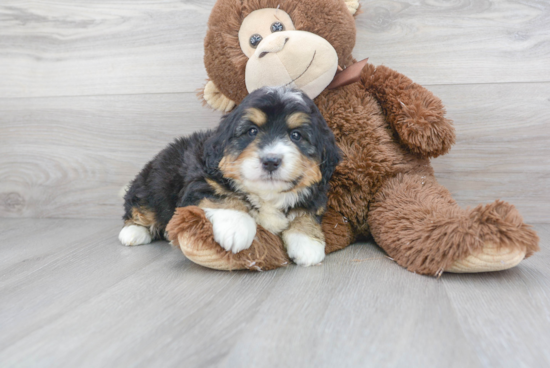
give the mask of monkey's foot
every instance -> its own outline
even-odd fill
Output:
[[[526,249],[516,248],[499,248],[492,243],[486,243],[480,252],[470,255],[466,258],[461,260],[456,261],[445,271],[455,273],[472,273],[498,271],[504,270],[517,266],[525,257],[526,253]]]
[[[508,269],[516,266],[523,260],[539,250],[539,238],[531,227],[523,223],[522,217],[514,206],[502,201],[497,201],[486,206],[474,209],[472,213],[479,222],[478,235],[483,241],[483,245],[464,258],[457,260],[444,270],[448,272],[459,273],[470,273],[499,271]]]
[[[249,248],[236,253],[224,249],[214,240],[212,223],[206,218],[204,211],[200,208],[195,206],[177,208],[175,213],[167,227],[168,237],[172,244],[179,247],[187,258],[193,262],[208,268],[220,270],[242,270],[263,271],[278,268],[289,264],[289,259],[284,248],[282,241],[279,237],[258,226],[254,240]]]

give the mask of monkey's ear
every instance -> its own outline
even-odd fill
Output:
[[[359,14],[360,13],[357,13],[360,7],[359,0],[344,0],[348,9],[349,10],[351,14],[355,16]]]
[[[199,98],[203,100],[204,104],[208,104],[212,108],[219,111],[226,113],[231,111],[235,106],[235,102],[230,99],[223,94],[216,86],[212,80],[208,80],[204,88],[198,92]]]

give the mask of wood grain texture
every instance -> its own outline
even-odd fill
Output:
[[[541,367],[550,365],[550,298],[550,228],[549,224],[535,226],[541,240],[541,252],[523,262],[521,266],[506,271],[479,275],[470,275],[448,274],[442,279],[449,298],[454,307],[457,319],[466,338],[477,343],[472,344],[476,355],[485,366],[514,367]],[[538,336],[534,339],[524,339],[525,335]]]
[[[439,86],[430,86],[429,89],[442,100],[447,110],[447,116],[452,119],[456,128],[457,140],[450,153],[432,161],[437,172],[468,172],[533,174],[546,172],[550,167],[550,83],[530,83],[528,84],[490,84]]]
[[[0,75],[0,97],[60,96],[191,92],[202,86],[206,77],[202,61],[203,53],[202,45],[209,13],[215,0],[156,1],[136,0],[103,0],[90,2],[82,0],[36,1],[3,0],[0,6]],[[363,13],[357,17],[357,41],[354,55],[358,58],[370,57],[371,62],[388,65],[422,84],[529,82],[550,81],[550,4],[545,0],[490,0],[416,1],[362,0]]]
[[[384,65],[397,70],[423,85],[550,81],[550,2],[543,0],[421,0],[361,0],[363,13],[357,17],[357,44],[354,54],[358,59],[369,57],[370,62]]]
[[[357,244],[327,257],[320,267],[302,268],[292,265],[284,269],[260,273],[212,271],[193,264],[176,249],[163,242],[133,248],[121,247],[116,238],[120,225],[115,220],[36,219],[0,219],[0,251],[8,257],[0,262],[0,359],[2,366],[71,367],[161,366],[166,367],[259,367],[290,366],[313,367],[360,367],[371,366],[416,367],[436,366],[455,367],[541,367],[549,365],[550,317],[550,225],[537,225],[543,251],[511,270],[492,274],[460,275],[445,274],[439,279],[412,274],[393,263],[372,243]]]
[[[122,215],[119,192],[141,169],[157,153],[175,138],[217,125],[221,115],[202,107],[194,94],[172,95],[139,95],[3,100],[0,104],[0,111],[4,111],[0,119],[0,216],[53,217],[118,217]]]
[[[214,0],[159,1],[135,0],[102,0],[90,2],[85,0],[35,1],[3,0],[0,5],[0,79],[0,97],[62,96],[182,92],[192,92],[203,85],[206,75],[203,65],[203,42],[207,22]]]
[[[434,86],[429,87],[447,105],[448,115],[453,120],[457,131],[457,141],[449,154],[433,160],[433,165],[440,183],[446,186],[461,205],[470,206],[491,202],[495,199],[502,199],[515,204],[529,223],[546,223],[550,221],[550,210],[541,203],[550,203],[550,83],[530,83],[528,84],[494,84]]]
[[[214,127],[219,122],[220,114],[201,107],[194,94],[164,94],[158,95],[97,96],[19,99],[0,99],[0,187],[0,217],[66,217],[93,218],[118,217],[122,215],[122,203],[117,194],[158,151],[174,138],[204,128]],[[500,199],[508,200],[517,206],[528,222],[550,222],[550,210],[540,202],[550,201],[550,89],[550,83],[432,86],[431,90],[442,98],[448,108],[448,114],[455,122],[458,140],[451,153],[433,161],[437,176],[462,205],[474,205]]]

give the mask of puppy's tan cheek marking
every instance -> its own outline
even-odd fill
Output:
[[[224,156],[220,162],[219,167],[224,177],[230,179],[234,180],[240,183],[243,181],[241,174],[241,167],[243,163],[246,159],[254,157],[257,153],[257,142],[252,142],[248,147],[244,149],[238,157],[234,159],[229,155]]]
[[[288,230],[286,231],[293,231],[301,233],[306,235],[321,242],[325,241],[324,235],[322,231],[321,224],[310,214],[308,213],[301,216],[297,217],[292,221]]]
[[[288,139],[288,143],[293,146],[293,148],[296,152],[299,159],[292,162],[292,166],[290,170],[290,176],[289,180],[295,180],[301,177],[300,181],[291,191],[302,189],[310,186],[316,183],[321,181],[322,177],[319,166],[319,163],[309,158],[302,153],[297,146],[290,142],[290,139]],[[300,113],[306,116],[306,114]]]
[[[308,187],[312,185],[321,181],[322,176],[319,165],[317,162],[306,157],[302,157],[302,165],[304,166],[305,174],[302,180],[303,184]]]
[[[220,209],[229,209],[236,210],[248,213],[249,208],[243,201],[237,198],[226,198],[218,200],[206,199],[201,200],[199,204],[199,208]]]
[[[267,118],[266,114],[262,111],[256,108],[251,108],[247,109],[244,118],[252,122],[258,126],[262,126],[267,122]]]
[[[289,129],[294,129],[299,127],[304,124],[306,124],[310,122],[309,116],[305,113],[301,112],[291,114],[287,119],[286,121]]]
[[[219,166],[220,170],[225,178],[227,178],[235,180],[239,180],[240,176],[239,169],[238,171],[238,166],[235,161],[231,156],[224,156],[220,162]]]
[[[293,162],[292,163],[289,180],[295,180],[301,177],[303,178],[300,181],[297,186],[297,189],[307,187],[321,180],[321,177],[318,163],[315,161],[310,159],[301,152],[298,147],[294,146],[294,150],[296,150],[297,155],[298,159]]]
[[[295,165],[295,169],[293,171],[293,177],[298,177],[302,176],[301,180],[296,186],[293,190],[297,190],[309,187],[321,181],[322,177],[319,165],[317,162],[303,155],[300,155],[300,161]]]

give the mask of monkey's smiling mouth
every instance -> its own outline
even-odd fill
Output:
[[[316,50],[315,50],[312,58],[310,62],[304,71],[297,77],[289,82],[290,83],[285,84],[285,86],[288,86],[293,83],[301,77],[308,71],[312,64],[315,58],[316,54]]]

